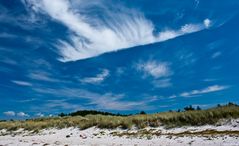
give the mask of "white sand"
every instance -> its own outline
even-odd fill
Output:
[[[128,146],[148,146],[146,145],[155,146],[153,145],[162,146],[183,146],[187,145],[198,146],[239,146],[239,135],[226,135],[202,136],[198,135],[182,136],[171,136],[166,134],[171,133],[178,133],[187,131],[191,131],[191,132],[208,130],[227,131],[239,131],[239,119],[237,120],[233,120],[220,126],[213,126],[209,125],[198,127],[185,127],[170,129],[166,129],[162,127],[154,128],[147,128],[144,130],[160,131],[162,135],[158,136],[140,136],[136,137],[132,136],[121,136],[123,137],[114,136],[109,133],[116,132],[120,133],[125,132],[137,132],[137,130],[129,130],[114,129],[116,130],[99,129],[94,127],[84,130],[80,130],[76,128],[67,128],[59,130],[55,129],[42,130],[39,134],[32,134],[29,132],[22,129],[14,132],[10,133],[5,130],[0,130],[0,146],[27,146],[60,145],[69,145],[109,146],[127,145]],[[69,137],[66,136],[69,135]]]

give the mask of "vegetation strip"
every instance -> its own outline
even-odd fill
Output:
[[[222,136],[226,135],[235,136],[239,136],[239,131],[231,131],[227,130],[225,131],[209,130],[198,131],[196,132],[187,131],[176,133],[163,133],[160,131],[144,130],[140,130],[142,131],[132,132],[128,132],[130,131],[124,132],[114,132],[110,133],[111,135],[116,136],[122,137],[123,136],[134,136],[138,137],[147,136],[180,136],[178,137],[183,136]]]
[[[212,125],[218,123],[222,119],[230,119],[234,118],[235,119],[239,118],[239,106],[234,104],[229,104],[224,106],[220,106],[213,108],[205,110],[197,110],[178,112],[174,111],[170,112],[165,112],[154,114],[143,114],[128,116],[122,116],[100,115],[90,115],[82,116],[48,117],[43,118],[31,119],[22,121],[16,120],[18,121],[0,121],[0,129],[6,129],[10,131],[18,130],[18,129],[22,128],[26,130],[33,131],[38,131],[43,129],[52,128],[57,128],[62,129],[60,128],[74,127],[78,128],[83,129],[89,128],[95,126],[99,128],[105,128],[112,129],[119,128],[126,129],[130,129],[133,127],[140,129],[147,127],[155,127],[164,126],[167,128],[179,127],[184,126],[200,126],[208,124]]]

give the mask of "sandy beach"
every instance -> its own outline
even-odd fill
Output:
[[[36,134],[31,131],[25,131],[22,129],[12,132],[8,132],[5,130],[0,130],[0,146],[37,146],[58,145],[69,146],[74,145],[85,146],[119,146],[123,145],[142,146],[148,145],[151,146],[182,146],[186,145],[199,146],[239,146],[239,119],[216,126],[208,125],[197,127],[182,127],[178,128],[166,129],[164,127],[152,128],[147,128],[139,130],[134,128],[130,130],[114,129],[115,130],[104,129],[100,129],[95,127],[89,128],[85,130],[81,130],[77,128],[52,129],[42,130]]]

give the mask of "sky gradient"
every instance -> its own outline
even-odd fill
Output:
[[[180,2],[173,0],[140,0],[136,1],[118,0],[94,0],[90,1],[84,0],[9,0],[0,2],[0,108],[0,119],[10,119],[25,118],[55,115],[61,112],[70,112],[85,109],[90,109],[124,113],[135,113],[143,110],[149,113],[156,112],[181,109],[188,105],[198,106],[205,108],[229,102],[239,103],[239,4],[238,0],[223,1],[213,0],[209,1],[203,0],[187,0]]]

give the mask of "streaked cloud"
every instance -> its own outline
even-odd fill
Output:
[[[138,109],[142,110],[151,108],[153,108],[147,105],[151,101],[147,99],[145,100],[138,101],[134,101],[122,100],[123,99],[127,99],[124,94],[116,94],[108,92],[104,93],[99,93],[77,88],[68,88],[64,87],[66,88],[59,88],[61,89],[55,88],[41,88],[33,89],[37,92],[41,94],[52,95],[59,98],[64,97],[64,99],[58,100],[48,100],[46,104],[44,105],[43,106],[44,109],[53,109],[58,108],[70,110],[75,110],[85,108],[89,108],[93,107],[100,110],[100,109],[115,110],[121,110],[119,111]],[[86,104],[90,106],[85,106],[85,107],[81,105],[69,102],[67,101],[72,99],[76,100],[79,99],[87,99],[89,102]],[[35,107],[38,109],[38,110],[42,108],[42,107]]]
[[[12,82],[20,86],[32,86],[32,84],[28,82],[24,81],[13,80]]]
[[[136,109],[141,110],[147,110],[151,108],[151,107],[147,105],[147,104],[152,101],[124,101],[120,99],[125,98],[125,95],[123,94],[115,94],[117,95],[110,93],[106,93],[102,95],[100,95],[96,98],[94,98],[99,100],[93,100],[89,103],[97,106],[95,107],[98,109],[116,110],[120,111],[124,111]]]
[[[82,109],[82,106],[78,104],[68,102],[67,100],[48,100],[46,104],[43,105],[43,108],[48,110],[48,109],[52,110],[53,109],[57,109],[72,110],[77,110]]]
[[[43,71],[38,70],[40,71],[31,72],[28,76],[30,79],[41,81],[52,82],[64,82],[62,80],[56,79],[51,76],[51,74]]]
[[[7,111],[2,113],[5,115],[8,116],[15,116],[17,114],[13,111]]]
[[[218,81],[220,79],[211,78],[207,78],[202,80],[205,82],[211,82]]]
[[[80,80],[82,83],[98,84],[104,81],[110,74],[109,75],[109,70],[105,69],[103,69],[103,71],[95,76],[96,77],[87,77]]]
[[[203,94],[205,94],[218,91],[224,90],[230,87],[227,86],[213,85],[214,86],[210,86],[206,88],[199,90],[193,90],[188,92],[184,92],[180,94],[180,96],[185,97],[190,97],[197,96]]]
[[[5,58],[1,60],[0,61],[1,62],[11,65],[17,65],[18,63],[18,62],[12,59],[5,57],[7,58]]]
[[[176,95],[173,95],[169,96],[169,99],[173,99],[177,97]]]
[[[160,88],[164,88],[172,86],[172,83],[170,78],[165,78],[167,79],[154,80],[153,83],[155,87]]]
[[[212,56],[212,59],[214,59],[220,56],[222,53],[218,51],[219,52],[215,52]]]
[[[71,32],[69,35],[67,40],[59,39],[55,45],[59,50],[60,57],[59,60],[63,62],[80,60],[96,56],[104,53],[132,47],[142,45],[163,41],[187,34],[202,30],[210,26],[210,20],[208,19],[201,23],[197,24],[186,24],[177,30],[167,29],[161,32],[157,32],[153,23],[149,20],[140,12],[132,9],[128,9],[123,6],[115,5],[114,9],[107,7],[108,1],[96,1],[92,2],[84,1],[76,2],[69,0],[44,0],[40,1],[34,0],[27,0],[23,2],[27,8],[31,7],[34,12],[44,14],[50,16],[54,20],[66,26]],[[97,9],[97,7],[101,9],[103,16],[89,15],[91,9]],[[77,4],[77,7],[74,5]]]
[[[17,36],[16,35],[3,32],[4,33],[0,33],[0,38],[8,38],[6,39],[16,38]]]

